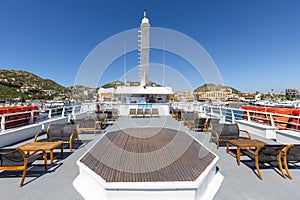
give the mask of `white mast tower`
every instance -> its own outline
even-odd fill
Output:
[[[149,34],[150,26],[148,18],[146,18],[146,10],[144,10],[144,18],[143,18],[141,23],[139,32],[140,34],[140,45],[139,43],[140,49],[140,85],[143,86],[148,86],[149,84],[149,55],[150,51],[149,44]]]

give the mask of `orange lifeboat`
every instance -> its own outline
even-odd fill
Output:
[[[290,128],[298,130],[300,129],[299,119],[293,119],[287,116],[281,116],[284,115],[290,115],[299,116],[300,112],[300,110],[296,110],[291,108],[280,108],[272,107],[252,106],[242,106],[242,109],[245,110],[273,113],[273,117],[275,125],[281,130],[285,130],[286,128]],[[257,122],[265,124],[270,125],[270,115],[262,113],[257,113],[253,112],[250,117],[251,117],[251,120]],[[247,113],[248,112],[244,111],[243,118],[246,119],[247,117]]]
[[[300,130],[300,118],[294,118],[292,119],[291,128],[296,130]],[[300,116],[300,111],[299,109],[295,109],[292,114],[294,116]]]
[[[271,108],[267,108],[267,112],[274,113],[273,118],[274,116],[274,122],[277,127],[281,130],[285,130],[289,125],[291,120],[290,117],[284,116],[280,116],[283,115],[292,115],[292,113],[294,109],[288,108],[277,108],[269,107]],[[277,114],[282,114],[280,115],[275,115]]]
[[[250,115],[251,120],[257,122],[263,123],[265,124],[269,124],[269,120],[266,115],[266,114],[261,113],[251,112]],[[266,107],[256,106],[242,106],[243,111],[244,110],[247,110],[261,112],[267,112],[267,108]],[[247,112],[244,112],[243,118],[246,119],[247,119]]]
[[[14,106],[12,107],[4,107],[0,108],[0,115],[5,114],[19,113],[21,114],[18,114],[7,116],[5,120],[5,128],[10,128],[28,124],[30,122],[31,114],[32,113],[20,113],[21,112],[31,111],[34,110],[38,110],[38,106]],[[33,117],[33,122],[36,122],[38,118],[38,112],[34,112]],[[2,120],[2,116],[0,116],[0,121]]]

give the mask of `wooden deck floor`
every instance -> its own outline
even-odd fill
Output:
[[[177,181],[194,181],[202,173],[215,157],[214,155],[204,148],[188,134],[186,132],[165,128],[161,129],[155,128],[129,128],[131,129],[120,130],[107,133],[80,161],[108,182],[154,182]]]

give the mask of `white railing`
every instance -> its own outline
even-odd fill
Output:
[[[233,108],[221,106],[216,106],[200,105],[190,102],[185,103],[175,103],[171,105],[173,109],[181,109],[185,111],[194,111],[200,113],[204,112],[207,117],[214,117],[222,119],[222,121],[233,123],[237,120],[245,120],[249,122],[252,122],[266,125],[271,127],[275,127],[281,130],[289,130],[296,131],[300,132],[300,116],[288,115],[262,111],[244,110],[240,108]]]
[[[0,116],[0,131],[4,131],[7,129],[18,127],[30,124],[39,123],[47,120],[53,118],[74,116],[76,114],[95,110],[95,104],[83,104],[85,105],[63,106],[64,107],[49,108],[41,110],[33,110],[29,111],[12,113],[2,114]]]
[[[207,112],[208,110],[207,115],[216,116],[225,116],[225,120],[228,122],[234,122],[237,120],[247,120],[248,122],[252,122],[256,123],[263,124],[273,127],[276,127],[282,130],[285,130],[300,131],[300,116],[298,116],[282,114],[267,112],[248,110],[239,109],[235,108],[219,107],[211,107],[213,106],[206,108]]]

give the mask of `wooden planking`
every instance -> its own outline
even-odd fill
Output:
[[[108,133],[80,160],[82,162],[108,182],[154,182],[177,181],[193,181],[202,173],[215,157],[214,155],[204,148],[202,148],[200,144],[194,140],[185,132],[166,128],[159,130],[152,128],[138,128],[132,129],[120,130]],[[179,147],[185,145],[189,145],[183,153],[178,157],[178,149],[171,145],[167,145],[173,142]],[[159,150],[160,153],[154,158],[151,154]],[[175,161],[169,163],[165,162],[171,159]],[[176,133],[180,140],[175,140]],[[156,133],[151,136],[151,132]],[[141,137],[145,135],[150,137]],[[199,159],[199,154],[202,155]]]

